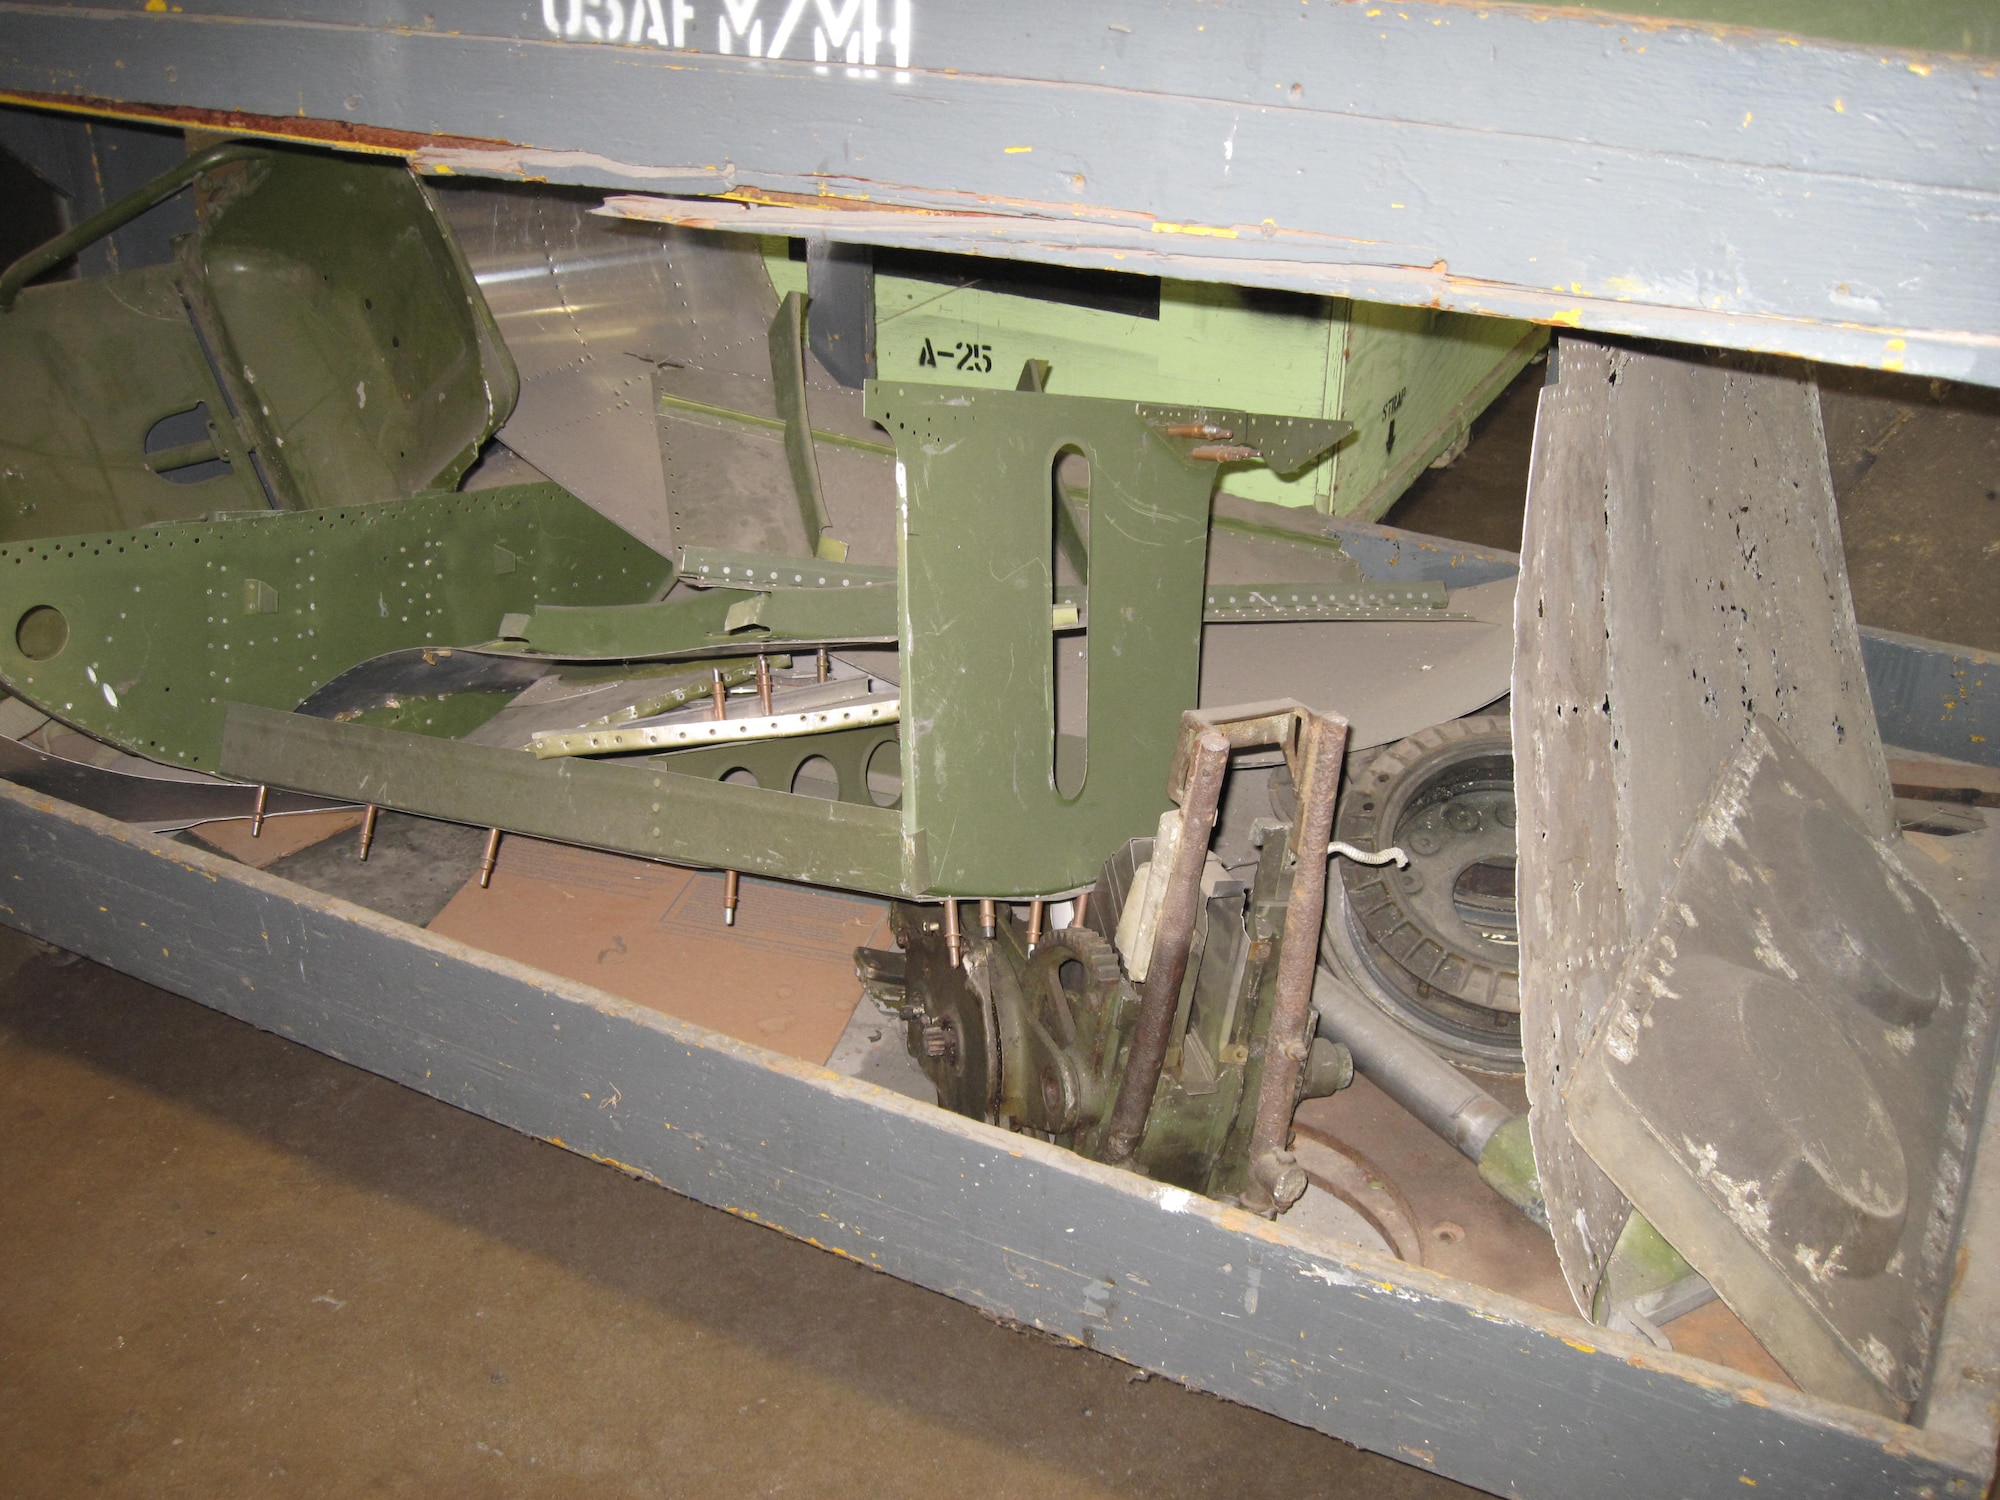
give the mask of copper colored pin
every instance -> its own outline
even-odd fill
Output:
[[[756,659],[756,682],[761,713],[768,718],[773,714],[772,689],[772,679],[768,659],[760,654]]]
[[[482,889],[488,888],[497,862],[497,856],[502,836],[501,830],[497,827],[489,830],[480,865],[479,884]]]
[[[713,668],[712,673],[712,699],[715,720],[726,719],[726,689],[721,668]]]
[[[253,838],[260,836],[263,823],[265,819],[268,794],[268,787],[259,785],[253,811],[251,834]]]
[[[830,659],[828,651],[823,647],[818,649],[816,656],[816,681],[823,684],[829,680],[830,672]]]
[[[958,902],[954,899],[948,899],[944,904],[946,943],[949,963],[952,968],[959,968],[962,952],[962,942],[959,919]]]
[[[997,928],[996,902],[990,898],[981,898],[979,902],[979,916],[982,934],[990,940],[995,936]]]
[[[360,861],[366,862],[375,834],[379,808],[372,804],[366,808],[361,829],[358,857]]]
[[[1045,911],[1045,903],[1039,897],[1030,903],[1027,937],[1027,945],[1031,950],[1039,945],[1042,935]]]
[[[1210,423],[1174,423],[1167,426],[1165,432],[1168,437],[1213,440],[1227,440],[1234,437],[1233,430]]]
[[[1086,921],[1091,892],[1087,891],[1075,897],[1074,913],[1069,925],[1073,927],[1082,927]]]
[[[725,925],[734,927],[740,894],[740,875],[738,871],[725,871],[724,914]]]

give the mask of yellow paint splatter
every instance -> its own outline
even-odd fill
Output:
[[[1912,62],[1907,65],[1908,71],[1919,76],[1928,77],[1932,71],[1932,66],[1919,62]]]
[[[1845,114],[1844,99],[1836,98],[1833,105],[1835,112]]]
[[[1005,154],[1022,154],[1031,153],[1034,148],[1031,146],[1011,146],[1004,148]]]
[[[1739,1475],[1739,1482],[1750,1487],[1756,1487],[1757,1482],[1747,1476]]]
[[[1151,226],[1151,232],[1232,239],[1239,238],[1235,229],[1208,226],[1170,223],[1163,221],[1155,221]]]
[[[1595,1346],[1565,1336],[1561,1339],[1566,1345],[1584,1353],[1594,1353],[1598,1351]]]
[[[166,0],[147,0],[145,7],[146,11],[156,13],[163,13],[167,10]]]
[[[1741,122],[1742,127],[1747,128],[1753,121],[1754,117],[1754,113],[1750,111],[1746,111]]]

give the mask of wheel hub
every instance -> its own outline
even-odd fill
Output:
[[[1487,716],[1438,725],[1390,747],[1350,774],[1337,825],[1338,837],[1365,850],[1401,847],[1410,858],[1406,869],[1336,861],[1342,902],[1327,915],[1329,945],[1365,993],[1456,1061],[1491,1070],[1518,1071],[1521,1066],[1518,951],[1514,893],[1515,819],[1511,742],[1505,718]]]

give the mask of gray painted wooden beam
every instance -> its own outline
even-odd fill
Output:
[[[1361,1254],[665,1017],[34,794],[0,784],[0,921],[435,1096],[991,1311],[1359,1444],[1500,1492],[1555,1496],[1734,1494],[1746,1479],[1760,1496],[1838,1493],[1972,1497],[1985,1492],[1993,1442],[1943,1437],[1815,1400],[1384,1258]]]
[[[789,0],[733,4],[773,57],[720,56],[720,0],[659,0],[667,41],[681,12],[683,51],[646,42],[649,0],[559,0],[502,7],[473,0],[209,0],[166,13],[18,0],[0,6],[0,91],[219,109],[484,138],[565,154],[519,170],[666,192],[701,174],[759,188],[1007,214],[1023,223],[934,244],[1519,316],[1592,329],[1781,352],[2000,385],[2000,307],[1987,293],[2000,271],[2000,102],[1990,61],[1831,43],[1750,30],[1501,5],[1249,3],[1126,0],[1106,11],[1047,0],[975,7],[920,0],[868,0],[885,24],[909,14],[905,67],[884,39],[874,68],[815,63],[812,37],[840,8]]]

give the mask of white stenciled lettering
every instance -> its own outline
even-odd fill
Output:
[[[684,46],[686,24],[694,15],[690,0],[667,0],[674,20],[670,27],[662,0],[542,0],[542,19],[549,34],[564,39],[633,44],[649,43],[658,47]]]
[[[872,67],[887,61],[899,69],[909,66],[911,23],[911,0],[789,0],[765,56],[773,59],[785,56],[809,10],[813,13],[812,52],[814,62],[829,63],[837,58],[851,66]],[[887,7],[893,15],[886,32],[882,23],[882,12]],[[882,57],[883,42],[888,42],[893,56]]]
[[[844,64],[850,71],[886,65],[904,71],[911,64],[914,0],[717,0],[715,46],[718,53],[773,59],[807,54],[818,65]],[[544,31],[557,39],[689,50],[701,15],[694,0],[540,0]]]
[[[644,41],[660,47],[680,47],[684,45],[685,23],[692,14],[692,7],[687,0],[670,0],[672,17],[671,29],[662,7],[662,0],[631,0],[632,12],[628,42],[635,44]]]
[[[771,58],[782,57],[802,16],[813,0],[790,0],[772,36],[769,50],[765,55]],[[851,0],[851,4],[858,5],[859,0]]]
[[[894,0],[894,19],[887,37],[892,50],[894,66],[898,69],[907,69],[911,64],[913,19],[911,0]]]
[[[745,49],[753,56],[762,56],[763,27],[761,19],[756,16],[760,0],[723,0],[723,13],[718,16],[718,50],[726,55],[737,51],[735,43],[740,41],[746,44]]]

